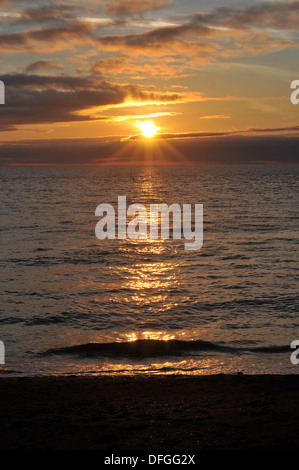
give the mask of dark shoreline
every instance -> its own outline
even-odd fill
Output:
[[[190,450],[292,450],[299,449],[299,375],[225,375],[203,376],[153,376],[81,377],[77,376],[0,378],[0,449],[44,450],[98,450],[110,452],[158,450],[164,452],[169,451]]]

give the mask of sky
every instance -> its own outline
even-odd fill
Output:
[[[143,163],[158,164],[205,163],[247,163],[264,162],[299,163],[298,107],[290,102],[291,81],[298,79],[299,1],[215,0],[86,0],[36,1],[0,0],[0,78],[5,84],[5,104],[0,106],[0,165],[86,164],[90,165]],[[142,136],[142,123],[152,121],[157,134],[151,138]]]

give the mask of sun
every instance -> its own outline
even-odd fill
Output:
[[[157,129],[153,122],[151,121],[145,121],[141,123],[140,122],[139,127],[144,137],[149,137],[147,138],[153,137],[156,133]]]

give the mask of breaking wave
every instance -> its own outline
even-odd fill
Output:
[[[201,340],[189,341],[175,340],[167,340],[140,339],[130,342],[120,342],[98,343],[94,342],[59,348],[50,349],[44,352],[43,355],[70,354],[85,356],[106,356],[129,357],[137,357],[135,358],[162,356],[175,356],[196,353],[196,352],[211,351],[235,354],[250,353],[264,353],[275,354],[279,353],[290,352],[290,345],[276,346],[269,346],[248,348],[225,346]]]

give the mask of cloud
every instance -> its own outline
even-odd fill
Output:
[[[38,70],[58,69],[63,69],[63,65],[55,63],[55,62],[48,60],[39,60],[28,65],[25,70],[27,72],[34,72]]]
[[[115,15],[121,15],[130,14],[142,11],[149,10],[154,10],[164,8],[170,5],[173,2],[169,0],[110,0],[106,0],[102,5],[107,13]]]
[[[243,9],[238,9],[221,7],[213,10],[207,13],[199,13],[195,14],[194,21],[201,24],[209,24],[215,26],[219,26],[237,29],[241,28],[258,27],[264,28],[267,27],[275,27],[283,29],[297,28],[299,25],[299,1],[293,1],[287,2],[281,1],[277,1],[275,2],[269,2]]]
[[[282,133],[293,132],[299,132],[299,125],[295,125],[293,126],[282,127],[276,128],[250,128],[249,127],[248,132],[255,133],[279,133],[284,132]]]
[[[84,122],[106,119],[100,115],[101,108],[123,106],[127,103],[131,106],[141,103],[161,104],[180,101],[184,98],[179,93],[159,92],[155,88],[138,85],[113,83],[91,76],[85,77],[79,76],[57,75],[17,74],[7,74],[0,77],[6,85],[6,104],[0,108],[1,124],[1,131],[16,130],[20,125],[51,123],[66,123],[84,121]]]
[[[110,58],[103,59],[99,61],[94,62],[90,67],[90,71],[93,72],[98,72],[119,73],[123,73],[123,72],[128,70],[130,62],[129,58],[127,57],[108,57]]]
[[[157,133],[155,137],[156,140],[174,140],[181,139],[190,141],[194,139],[198,139],[215,138],[235,136],[237,137],[249,135],[253,137],[259,134],[264,134],[265,136],[273,134],[277,134],[278,135],[282,134],[284,137],[293,135],[299,133],[299,125],[294,125],[292,126],[283,127],[277,128],[251,128],[240,130],[230,130],[218,132],[184,132],[162,133]],[[142,134],[134,135],[130,136],[125,140],[132,141],[139,140],[143,140],[144,138]]]
[[[27,23],[44,23],[51,22],[60,23],[65,22],[69,20],[77,20],[78,15],[84,12],[93,12],[95,7],[91,8],[76,4],[71,5],[61,4],[54,4],[52,5],[39,5],[35,7],[24,8],[20,9],[14,10],[11,15],[8,15],[8,19],[11,23],[15,23],[17,24],[22,23],[26,24]]]
[[[206,120],[213,119],[230,119],[231,117],[232,116],[224,115],[208,115],[200,117],[200,119],[208,119]]]
[[[28,30],[5,34],[0,34],[0,51],[20,53],[23,50],[30,52],[39,52],[42,44],[43,50],[52,51],[60,49],[65,49],[67,45],[72,48],[76,44],[86,44],[96,26],[92,23],[75,21],[61,26],[53,26],[29,29]]]
[[[249,54],[260,54],[264,52],[278,50],[288,47],[299,47],[289,34],[290,29],[297,30],[299,26],[299,0],[291,2],[269,2],[253,7],[242,9],[221,7],[176,19],[176,23],[171,24],[155,22],[162,25],[140,32],[104,35],[100,34],[102,28],[109,25],[129,27],[134,25],[134,19],[129,16],[125,18],[99,18],[93,3],[91,7],[80,3],[66,4],[40,5],[34,8],[25,8],[15,11],[9,21],[16,23],[37,23],[39,27],[0,34],[0,50],[4,52],[15,52],[26,51],[32,53],[38,52],[42,48],[47,51],[53,51],[71,49],[78,45],[86,45],[98,50],[119,51],[131,55],[156,58],[174,55],[186,70],[186,57],[192,58],[192,65],[211,62],[220,58],[234,57]],[[107,12],[115,14],[125,12],[132,13],[149,9],[158,8],[170,4],[165,0],[138,0],[110,1],[102,4]],[[284,38],[276,32],[288,30]],[[156,66],[156,74],[164,75]],[[87,12],[91,13],[89,17],[84,16]],[[171,76],[173,69],[167,73]],[[39,26],[46,22],[46,26]]]
[[[0,107],[1,131],[15,130],[24,125],[58,123],[84,122],[102,120],[108,120],[101,113],[110,108],[118,109],[123,108],[132,108],[146,105],[163,106],[167,104],[173,104],[193,102],[224,101],[247,101],[248,98],[233,96],[222,96],[218,97],[204,96],[202,93],[182,90],[174,91],[161,91],[152,85],[148,86],[139,84],[110,82],[97,75],[91,75],[41,74],[33,73],[38,70],[46,70],[51,67],[56,69],[59,65],[50,61],[42,60],[31,64],[26,68],[32,73],[24,73],[6,74],[1,76],[6,88],[6,102],[5,106]],[[164,114],[171,112],[162,110]],[[111,120],[117,121],[117,116]]]
[[[161,155],[162,159],[152,162],[155,164],[178,163],[174,155],[182,155],[186,159],[180,163],[203,164],[284,163],[299,163],[299,137],[267,136],[251,136],[219,135],[217,139],[213,135],[203,138],[170,139],[164,154],[161,141],[153,140],[153,148],[161,149],[153,155]],[[112,164],[123,165],[133,163],[145,164],[146,152],[143,139],[126,142],[114,139],[86,139],[48,140],[43,140],[8,142],[0,145],[0,165],[91,165]],[[133,153],[136,160],[131,160]],[[168,152],[172,147],[173,153]],[[121,158],[116,156],[121,154]]]
[[[2,123],[1,130],[14,130],[21,125],[28,124],[69,122],[100,120],[100,117],[92,114],[88,110],[95,106],[101,107],[107,105],[119,104],[123,102],[128,94],[127,90],[119,86],[107,83],[102,81],[84,77],[60,75],[56,76],[15,74],[1,76],[6,86],[6,106],[0,108],[1,121]]]
[[[175,116],[182,113],[180,113],[167,111],[165,112],[160,112],[145,114],[125,115],[109,116],[105,117],[105,121],[120,122],[126,121],[129,120],[134,120],[138,121],[139,120],[150,119],[165,116]],[[123,140],[122,141],[128,140],[126,137],[121,139]]]
[[[128,53],[132,52],[147,56],[178,55],[178,54],[196,57],[200,61],[210,61],[218,57],[229,57],[241,55],[245,53],[258,54],[266,51],[288,47],[297,47],[296,43],[288,37],[284,38],[278,37],[274,28],[283,30],[298,29],[299,25],[299,1],[283,2],[268,3],[245,9],[219,8],[206,12],[197,13],[191,17],[181,18],[180,24],[153,28],[139,33],[106,35],[99,38],[100,45],[108,50],[121,50]]]
[[[180,133],[182,132],[172,133],[157,133],[155,137],[156,140],[168,140],[185,139],[189,140],[190,139],[194,139],[212,137],[220,137],[227,136],[240,133],[240,131],[225,131],[221,132],[186,132]],[[140,140],[144,140],[144,136],[142,134],[139,134],[130,136],[125,140],[131,141]]]
[[[10,5],[15,3],[19,3],[23,1],[24,0],[0,0],[0,6],[3,6],[1,5],[5,6]]]
[[[192,33],[199,35],[200,33],[205,36],[211,34],[208,27],[189,24],[185,25],[169,26],[151,29],[147,31],[133,34],[115,35],[109,35],[99,38],[100,43],[107,47],[120,46],[122,45],[128,48],[133,48],[137,49],[144,48],[153,48],[158,49],[168,45],[172,45],[177,40],[184,36],[188,35]]]
[[[170,58],[166,58],[162,61],[151,60],[135,61],[125,55],[120,57],[109,57],[92,63],[90,67],[86,68],[92,73],[98,73],[106,75],[119,74],[138,77],[136,78],[144,80],[149,76],[157,76],[157,75],[165,77],[180,77],[187,76],[183,66],[179,65],[176,61]],[[78,71],[85,70],[81,66]]]

